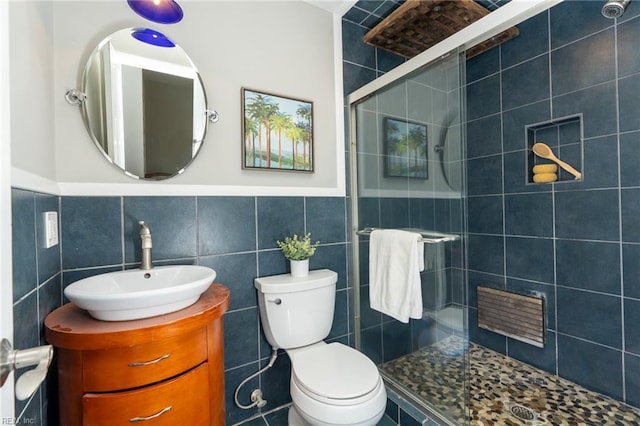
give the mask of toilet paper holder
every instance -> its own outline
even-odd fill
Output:
[[[11,344],[7,339],[3,339],[0,343],[0,387],[4,384],[10,373],[14,370],[36,365],[36,368],[26,372],[19,377],[15,386],[15,395],[18,400],[24,400],[30,397],[37,389],[46,377],[49,366],[53,358],[53,345],[48,345],[21,350],[13,350]]]

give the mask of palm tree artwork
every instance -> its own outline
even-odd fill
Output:
[[[271,169],[278,170],[313,171],[313,106],[311,102],[282,97],[243,88],[242,92],[243,114],[243,169]]]
[[[385,152],[384,163],[386,177],[402,177],[428,179],[428,174],[427,149],[428,145],[427,138],[427,125],[401,120],[389,117],[384,117],[384,132]]]

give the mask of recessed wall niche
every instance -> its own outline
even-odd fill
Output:
[[[557,168],[557,180],[551,180],[552,176],[543,176],[539,173],[549,173],[549,170],[536,170],[534,174],[534,166],[556,164],[551,160],[542,158],[534,153],[532,148],[535,143],[541,142],[549,146],[556,157],[582,173],[583,167],[583,114],[578,114],[525,126],[527,149],[527,184],[533,184],[550,183],[556,181],[576,181],[576,177],[559,166]]]

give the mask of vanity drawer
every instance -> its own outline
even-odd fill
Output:
[[[207,341],[206,330],[204,327],[177,336],[146,344],[123,348],[83,351],[83,387],[85,392],[107,392],[134,388],[161,381],[177,375],[194,367],[207,359]]]
[[[82,424],[93,426],[121,426],[134,424],[159,426],[194,425],[208,425],[210,421],[208,364],[206,363],[174,379],[151,386],[130,391],[100,394],[89,393],[82,396],[83,416]]]

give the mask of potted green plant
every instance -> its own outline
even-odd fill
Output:
[[[277,243],[281,249],[284,257],[290,261],[291,271],[291,275],[295,277],[302,277],[308,275],[309,267],[309,258],[314,254],[316,249],[320,243],[317,241],[314,243],[311,242],[311,234],[309,233],[303,236],[299,236],[295,234],[291,237],[287,237],[282,241],[278,240]]]

